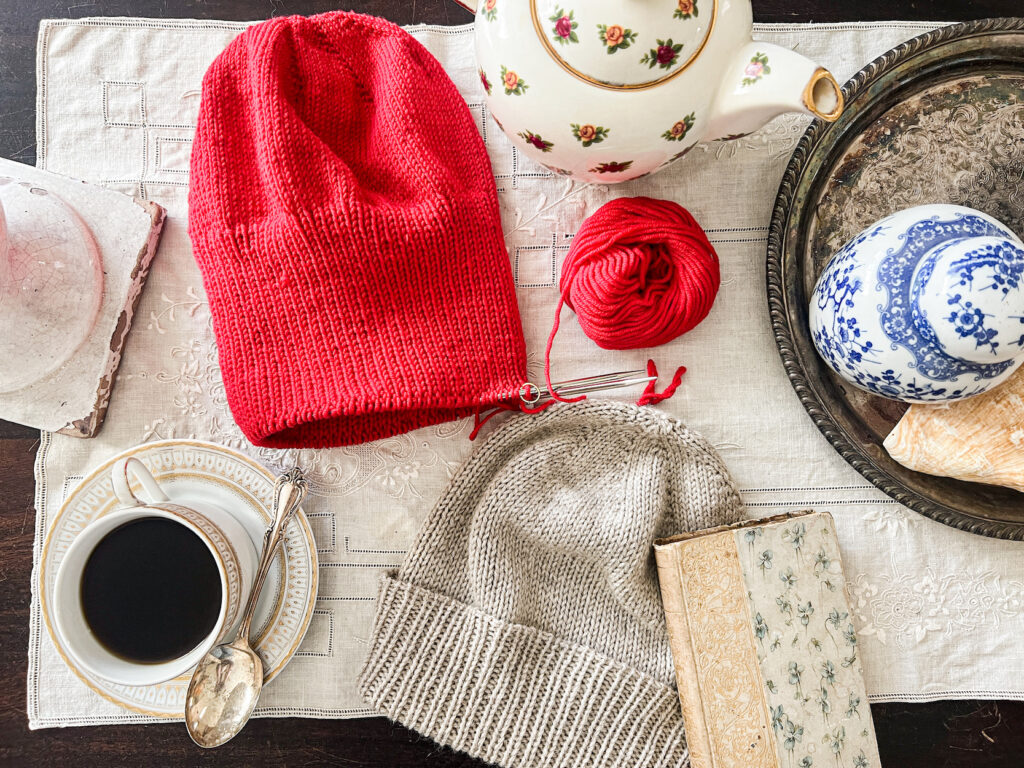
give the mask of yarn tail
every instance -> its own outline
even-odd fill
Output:
[[[469,436],[469,441],[474,441],[484,426],[495,416],[502,412],[508,412],[517,410],[514,406],[503,403],[499,403],[490,410],[484,410],[483,406],[477,408],[474,414],[474,426]]]
[[[655,386],[657,382],[657,379],[650,381],[641,396],[637,402],[637,406],[645,406],[659,403],[672,397],[676,391],[681,382],[682,377],[686,372],[686,367],[680,366],[676,371],[669,385],[660,393],[656,392]],[[658,377],[658,372],[656,366],[653,360],[649,359],[647,363],[647,372],[649,376]]]
[[[539,413],[554,405],[557,401],[550,399],[533,408],[520,401],[514,406],[507,403],[500,403],[489,410],[484,410],[483,407],[477,409],[474,414],[474,427],[469,436],[469,441],[474,441],[484,426],[495,416],[503,412],[514,412],[519,411],[526,414],[534,414]]]
[[[560,317],[561,311],[565,303],[565,293],[563,292],[560,298],[556,309],[554,323],[548,339],[545,351],[545,364],[544,373],[549,395],[551,399],[549,402],[555,402],[572,403],[582,401],[586,399],[586,395],[581,395],[574,398],[565,398],[560,396],[554,389],[551,379],[551,353],[554,341],[560,326]]]

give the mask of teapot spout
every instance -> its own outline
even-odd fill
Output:
[[[845,98],[832,73],[808,59],[786,48],[762,42],[752,42],[742,47],[727,67],[715,101],[705,136],[707,140],[735,138],[753,132],[778,115],[788,112],[800,112],[832,122],[842,114]]]

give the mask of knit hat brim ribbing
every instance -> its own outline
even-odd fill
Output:
[[[359,680],[360,691],[374,709],[436,741],[490,763],[539,768],[561,766],[683,768],[688,758],[681,712],[675,690],[629,666],[535,628],[507,622],[447,596],[397,579],[394,571],[381,579],[370,651]]]

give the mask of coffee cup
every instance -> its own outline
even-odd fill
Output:
[[[185,674],[236,625],[256,573],[258,556],[245,527],[226,511],[213,504],[190,502],[188,506],[172,502],[141,460],[131,457],[117,461],[110,472],[114,494],[123,506],[102,515],[85,527],[69,546],[58,569],[54,591],[54,625],[73,661],[83,670],[115,683],[132,686],[157,684]],[[132,475],[148,500],[140,500],[130,487]]]

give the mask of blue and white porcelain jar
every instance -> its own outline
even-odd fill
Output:
[[[980,394],[1006,380],[1024,361],[1024,242],[997,220],[973,209],[950,205],[927,205],[908,209],[883,219],[850,240],[827,264],[812,294],[809,313],[811,336],[820,355],[839,375],[856,386],[886,398],[919,403],[958,400]]]

